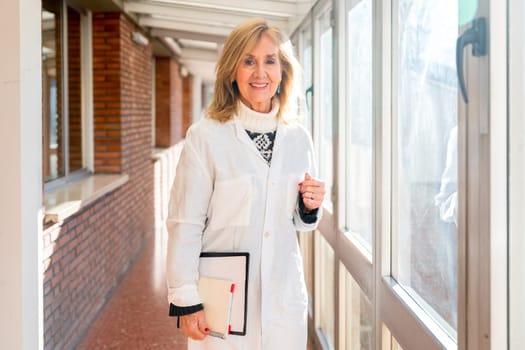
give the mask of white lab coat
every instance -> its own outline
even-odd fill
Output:
[[[167,267],[168,295],[169,302],[179,306],[188,306],[200,303],[196,285],[198,277],[198,259],[201,251],[242,251],[250,253],[248,297],[247,336],[230,335],[225,341],[208,335],[203,341],[189,340],[189,350],[306,350],[307,326],[307,294],[304,280],[302,260],[295,231],[312,231],[318,223],[306,224],[300,218],[298,211],[298,183],[302,181],[306,172],[316,176],[312,143],[308,132],[298,124],[278,123],[270,168],[262,157],[236,117],[225,123],[221,123],[204,117],[189,129],[178,165],[171,195],[167,225],[169,234]]]

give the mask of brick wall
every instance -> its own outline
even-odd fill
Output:
[[[95,155],[94,164],[96,173],[120,173],[122,168],[121,110],[123,106],[121,102],[121,68],[122,60],[120,30],[121,15],[117,13],[109,13],[107,14],[97,14],[93,16],[93,90],[94,100],[94,147]]]
[[[68,90],[67,88],[68,100],[69,160],[69,173],[83,168],[82,159],[82,117],[81,94],[81,67],[80,16],[78,12],[68,7],[68,16],[67,23],[68,29],[67,62],[68,72],[67,76],[68,80]]]
[[[173,58],[157,57],[155,66],[156,76],[155,90],[156,100],[155,108],[156,112],[155,123],[155,143],[157,147],[170,147],[182,140],[185,135],[186,129],[183,111],[183,80],[179,72],[180,66]]]
[[[133,26],[125,16],[117,13],[93,14],[95,161],[95,172],[121,172],[130,176],[126,184],[96,201],[61,223],[45,229],[43,238],[44,252],[44,337],[45,349],[70,349],[74,348],[142,248],[145,239],[154,229],[153,186],[153,164],[151,156],[151,48],[134,45],[131,40]]]
[[[158,147],[168,147],[171,143],[171,131],[167,126],[171,118],[170,109],[171,95],[171,87],[170,83],[171,79],[170,68],[170,58],[162,57],[157,57],[155,60],[155,145]]]
[[[183,103],[183,87],[182,78],[180,74],[180,66],[175,60],[171,60],[171,89],[172,93],[171,100],[171,121],[170,126],[172,135],[172,142],[169,146],[173,145],[177,143],[182,140],[184,136],[183,129],[183,113],[182,109]]]

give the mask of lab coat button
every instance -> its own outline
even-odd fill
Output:
[[[265,232],[264,235],[264,237],[268,238],[270,235],[270,233],[269,232]]]

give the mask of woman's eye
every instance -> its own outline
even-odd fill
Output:
[[[271,65],[275,64],[275,60],[274,59],[270,59],[266,61],[266,64],[270,64]]]
[[[250,59],[246,59],[244,62],[244,64],[250,66],[254,64],[255,63],[254,60]]]

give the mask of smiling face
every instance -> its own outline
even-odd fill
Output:
[[[242,59],[236,73],[235,78],[240,94],[240,98],[243,103],[254,111],[265,113],[271,111],[271,100],[275,93],[281,81],[282,72],[279,57],[279,48],[268,34],[263,33],[258,41],[252,48]]]

